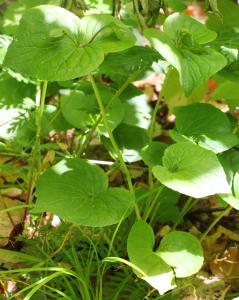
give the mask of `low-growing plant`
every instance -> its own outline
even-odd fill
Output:
[[[1,271],[1,281],[12,278],[20,288],[8,299],[23,295],[23,299],[111,299],[163,299],[158,294],[167,296],[189,285],[205,262],[201,243],[216,223],[197,236],[181,228],[177,229],[186,215],[202,198],[214,195],[225,207],[217,221],[233,208],[239,209],[239,155],[238,118],[239,96],[238,92],[239,6],[231,0],[206,1],[201,3],[207,13],[201,20],[186,15],[187,1],[114,1],[110,4],[106,1],[82,1],[18,0],[8,5],[2,19],[0,42],[0,61],[2,65],[0,84],[0,146],[3,157],[22,157],[20,167],[12,166],[10,159],[3,160],[1,174],[16,174],[12,182],[3,184],[3,189],[16,184],[26,192],[25,215],[31,215],[30,224],[25,223],[25,231],[35,227],[31,240],[24,233],[20,239],[23,244],[22,251],[2,249],[1,255],[17,261],[21,267]],[[156,72],[165,73],[165,80],[153,106],[149,104],[149,95],[132,83]],[[166,106],[175,122],[158,125],[158,115]],[[48,215],[59,217],[62,223],[57,230],[44,222]],[[170,225],[162,235],[154,234],[160,223]],[[112,185],[111,176],[116,170],[123,180]],[[144,178],[144,185],[140,187],[134,179],[135,172]],[[103,147],[99,156],[92,150],[94,143]],[[224,111],[217,108],[215,99],[221,101]],[[179,197],[184,204],[181,210],[178,205]],[[15,210],[6,207],[1,213]],[[136,282],[137,277],[144,280]]]

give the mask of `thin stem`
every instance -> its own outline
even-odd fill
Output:
[[[34,144],[32,149],[31,156],[31,161],[29,173],[29,182],[27,196],[27,204],[32,204],[32,195],[36,178],[41,167],[40,149],[41,137],[41,126],[44,109],[46,95],[47,87],[47,81],[44,81],[42,87],[41,92],[38,90],[36,97],[36,102],[38,102],[39,92],[40,94],[40,103],[36,103],[39,105],[36,118],[36,135]]]
[[[227,209],[220,213],[210,225],[208,228],[201,237],[200,239],[200,243],[201,242],[206,238],[209,233],[220,220],[229,213],[232,209],[232,208],[230,205]]]
[[[192,197],[188,197],[180,213],[180,215],[177,222],[173,225],[172,230],[175,230],[177,226],[178,226],[182,219],[192,207],[192,204],[193,198]],[[197,203],[196,202],[194,203],[193,201],[193,204]]]
[[[89,75],[90,80],[96,97],[100,110],[102,117],[103,122],[107,132],[109,136],[109,138],[116,153],[120,162],[121,167],[124,174],[126,178],[129,190],[132,194],[134,194],[134,190],[130,174],[127,167],[125,163],[122,155],[113,135],[109,125],[108,122],[105,110],[100,94],[93,76]],[[135,211],[137,219],[141,219],[139,208],[136,202],[135,203]]]
[[[102,114],[100,114],[88,134],[83,144],[80,144],[79,148],[76,151],[76,156],[81,156],[89,144],[97,127],[102,120]],[[117,91],[113,96],[106,106],[105,109],[106,112],[113,104],[124,91],[136,76],[138,75],[139,71],[137,71],[127,78],[127,79]]]
[[[145,212],[143,219],[146,221],[149,217],[152,211],[155,207],[156,202],[157,203],[159,195],[160,195],[164,187],[162,184],[159,189],[155,196],[151,202],[149,207]]]
[[[138,0],[133,0],[134,7],[136,15],[138,19],[138,21],[142,31],[147,28],[147,26],[143,17],[140,13],[139,9]]]
[[[153,139],[154,132],[155,128],[156,119],[157,117],[157,113],[159,109],[160,105],[160,101],[161,99],[159,94],[158,97],[153,113],[150,125],[148,132],[149,138],[150,143]],[[153,178],[152,171],[152,167],[149,167],[148,170],[148,180],[149,188],[152,189],[153,185]]]

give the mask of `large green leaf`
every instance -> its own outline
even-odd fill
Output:
[[[133,195],[125,189],[121,188],[108,188],[108,181],[107,176],[102,169],[83,160],[71,159],[64,159],[41,175],[37,183],[36,189],[37,201],[33,212],[38,212],[49,211],[77,225],[83,225],[95,227],[101,227],[117,223],[122,219],[128,216],[133,207],[134,201]]]
[[[165,150],[163,158],[163,166],[157,166],[153,167],[153,173],[160,182],[168,187],[181,193],[192,197],[199,198],[220,193],[230,193],[231,190],[227,182],[226,176],[223,169],[214,153],[197,145],[187,142],[181,142],[170,146]]]
[[[239,139],[232,132],[232,127],[230,122],[226,114],[221,111],[210,104],[200,103],[190,105],[178,107],[175,109],[176,121],[175,125],[177,130],[180,134],[201,146],[211,150],[216,153],[222,152],[231,148],[239,143]]]
[[[110,52],[119,51],[132,46],[134,43],[134,36],[126,26],[111,16],[103,15],[93,15],[80,19],[75,15],[68,11],[60,7],[48,5],[42,5],[26,11],[22,18],[16,35],[13,41],[10,45],[4,63],[8,67],[24,75],[35,77],[42,80],[55,81],[63,81],[89,74],[101,64],[104,58],[104,52]]]
[[[198,239],[191,234],[186,232],[175,231],[169,233],[161,240],[160,245],[156,253],[169,265],[173,267],[177,278],[186,277],[193,275],[198,272],[202,266],[204,258],[203,257],[203,250],[201,245]]]
[[[206,26],[195,20],[189,17],[176,13],[169,16],[164,23],[164,32],[161,32],[155,29],[145,29],[145,35],[150,41],[153,46],[166,60],[176,68],[180,76],[180,82],[184,91],[186,96],[189,96],[197,85],[201,84],[224,67],[227,62],[223,55],[213,49],[204,46],[204,44],[208,43],[216,38],[216,33],[207,29]]]
[[[132,227],[128,237],[127,245],[127,249],[129,257],[131,262],[146,274],[143,275],[136,271],[135,273],[141,278],[146,281],[152,286],[159,291],[160,294],[163,294],[169,290],[173,289],[176,286],[174,282],[174,274],[171,268],[153,251],[154,243],[154,234],[152,229],[150,225],[143,221],[137,221]]]

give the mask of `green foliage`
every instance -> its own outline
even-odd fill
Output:
[[[192,285],[193,276],[199,272],[203,264],[203,249],[198,239],[187,231],[196,225],[198,236],[204,239],[220,216],[213,221],[208,230],[192,219],[187,223],[187,215],[198,199],[214,195],[220,209],[228,205],[224,213],[233,208],[239,210],[239,123],[238,119],[239,97],[239,34],[239,6],[232,0],[210,0],[206,5],[208,21],[186,16],[187,1],[155,0],[93,0],[17,0],[10,3],[1,3],[2,15],[0,42],[0,163],[0,182],[4,191],[13,186],[23,191],[21,201],[26,200],[26,214],[31,220],[24,223],[26,227],[19,239],[22,251],[3,249],[0,253],[0,260],[11,266],[9,270],[1,272],[0,280],[4,287],[6,278],[17,281],[18,292],[8,297],[29,299],[136,300],[145,298],[158,299],[158,293],[170,299],[178,299],[185,282]],[[109,265],[110,262],[127,264],[120,268]],[[21,262],[22,270],[13,264]],[[197,201],[199,210],[204,201]],[[53,227],[56,218],[60,223]]]
[[[205,46],[208,43],[212,41],[216,38],[216,33],[207,29],[207,27],[199,22],[189,17],[175,13],[167,18],[164,24],[164,33],[154,29],[149,29],[145,30],[145,35],[160,54],[171,64],[176,68],[179,73],[181,84],[186,96],[190,95],[194,89],[194,88],[208,79],[226,65],[226,60],[222,55],[213,49]]]
[[[165,151],[163,158],[163,166],[155,166],[153,169],[154,176],[165,185],[170,188],[186,195],[196,198],[200,198],[218,193],[230,193],[230,188],[227,182],[225,173],[216,156],[213,152],[202,148],[189,142],[179,142],[179,143],[169,146]]]
[[[110,225],[117,223],[128,215],[132,210],[134,199],[133,195],[125,189],[119,188],[108,188],[108,180],[106,175],[98,166],[90,164],[82,160],[67,159],[60,162],[53,167],[47,170],[40,178],[37,184],[37,201],[33,212],[42,212],[46,210],[50,211],[71,222],[78,225],[85,225],[95,227],[100,227]]]
[[[50,6],[38,6],[28,10],[22,18],[16,34],[15,38],[9,47],[5,60],[4,65],[27,76],[31,76],[42,80],[55,81],[63,81],[86,75],[96,69],[103,61],[105,52],[112,52],[119,51],[134,45],[134,37],[128,28],[110,16],[104,15],[96,15],[88,16],[80,20],[78,17],[62,8],[48,5]]]

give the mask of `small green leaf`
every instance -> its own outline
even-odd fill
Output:
[[[181,142],[170,146],[165,150],[163,158],[163,166],[157,166],[153,167],[153,174],[161,183],[172,189],[189,196],[196,198],[200,198],[219,193],[231,193],[231,190],[227,182],[226,176],[223,169],[214,153],[189,142]]]
[[[140,153],[142,148],[146,146],[149,140],[148,138],[147,131],[141,128],[135,126],[131,126],[123,123],[121,123],[114,131],[113,133],[116,141],[122,153],[124,160],[129,163],[134,162],[141,160],[141,155]],[[110,151],[115,155],[114,151],[109,140],[103,137],[102,142],[107,148]]]
[[[239,197],[236,197],[232,194],[219,194],[219,197],[232,207],[236,209],[237,210],[239,210]]]
[[[201,268],[204,260],[202,247],[198,239],[191,234],[186,232],[175,231],[169,233],[161,239],[160,245],[156,253],[161,258],[169,265],[173,267],[175,272],[176,276],[177,277],[181,278],[190,276],[198,272]]]
[[[133,33],[122,23],[111,16],[103,15],[97,15],[87,16],[81,19],[70,12],[60,7],[48,5],[42,5],[30,9],[26,11],[22,18],[16,35],[9,47],[5,58],[4,65],[24,75],[31,76],[42,80],[55,81],[64,81],[76,78],[90,73],[98,67],[103,61],[105,52],[111,52],[120,51],[132,46],[135,41]]]
[[[204,46],[204,44],[216,39],[216,33],[207,29],[206,26],[195,20],[189,17],[176,13],[169,16],[164,23],[164,32],[161,32],[155,29],[145,29],[145,35],[150,41],[154,48],[171,64],[176,68],[179,73],[181,84],[186,96],[190,95],[196,86],[204,82],[224,67],[227,62],[224,56],[215,50]]]
[[[127,245],[127,249],[129,257],[131,262],[144,272],[147,276],[143,276],[138,272],[134,271],[139,277],[146,281],[152,286],[159,291],[160,294],[163,294],[168,291],[176,287],[174,280],[174,275],[172,269],[153,251],[154,243],[154,234],[152,229],[150,225],[143,221],[137,221],[132,227],[128,237]]]
[[[96,121],[96,119],[100,112],[96,98],[92,89],[88,91],[80,90],[71,91],[67,93],[61,97],[61,108],[63,115],[68,122],[77,128],[85,129],[93,125]],[[119,125],[123,118],[125,113],[125,105],[118,100],[107,110],[107,117],[110,128],[113,130]],[[107,105],[113,96],[114,94],[110,88],[99,86],[98,88],[105,105]],[[101,121],[98,127],[101,133],[106,134],[106,131]]]
[[[152,167],[156,165],[160,165],[162,164],[162,160],[163,154],[168,145],[162,142],[159,142],[153,141],[141,150],[141,155],[144,162],[144,163],[150,167]]]
[[[222,152],[231,148],[239,143],[239,140],[236,135],[233,134],[230,122],[226,114],[221,111],[210,104],[200,103],[175,108],[176,121],[175,125],[177,130],[180,134],[201,146],[211,150],[216,153]]]
[[[71,159],[64,159],[41,175],[37,183],[36,189],[37,201],[33,212],[36,213],[45,211],[49,211],[77,225],[84,225],[94,227],[101,227],[118,223],[122,219],[128,216],[132,210],[134,203],[134,197],[130,192],[122,188],[108,188],[108,180],[107,176],[102,169],[83,160]]]
[[[154,61],[159,60],[160,56],[158,52],[148,47],[139,46],[135,46],[121,52],[109,54],[101,65],[99,71],[102,74],[109,75],[113,74],[117,74],[123,76],[128,76],[137,71],[144,70],[150,67]]]

